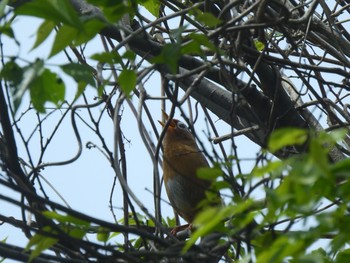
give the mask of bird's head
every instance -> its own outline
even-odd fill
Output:
[[[165,136],[165,140],[179,140],[190,141],[194,141],[194,138],[186,125],[182,122],[176,119],[171,119],[168,127],[167,128]],[[169,119],[169,116],[163,111],[162,113],[165,121],[158,121],[164,128],[166,124],[166,123]]]

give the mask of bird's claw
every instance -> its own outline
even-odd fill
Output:
[[[170,234],[174,236],[176,236],[178,232],[179,232],[183,231],[187,229],[191,231],[192,229],[192,224],[187,224],[183,225],[177,226],[170,231]]]

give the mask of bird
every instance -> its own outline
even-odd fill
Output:
[[[212,181],[198,177],[197,172],[199,168],[209,167],[208,162],[196,143],[195,139],[193,135],[184,123],[176,119],[172,118],[169,122],[169,126],[165,128],[166,122],[158,121],[166,130],[162,143],[163,147],[163,179],[168,198],[172,207],[188,224],[174,228],[170,233],[175,235],[178,231],[188,228],[192,228],[192,224],[197,214],[204,208],[200,206],[206,199],[206,192],[210,191]],[[163,110],[163,117],[167,122],[169,117]],[[219,203],[219,193],[218,198],[214,203]]]

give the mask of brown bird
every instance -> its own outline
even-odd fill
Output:
[[[211,181],[203,179],[197,177],[197,172],[200,167],[210,167],[206,159],[199,149],[195,141],[195,139],[184,123],[176,119],[172,119],[166,131],[163,141],[163,175],[166,191],[170,202],[175,211],[184,219],[188,222],[190,226],[198,212],[201,210],[200,203],[206,199],[206,191],[210,190]],[[187,227],[187,225],[174,228],[171,234],[176,234],[179,230]],[[169,116],[163,111],[163,115],[167,121]],[[164,127],[166,123],[159,121],[160,124]],[[220,198],[217,198],[218,203]]]

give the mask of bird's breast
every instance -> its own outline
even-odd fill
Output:
[[[192,202],[194,201],[189,187],[192,184],[188,184],[182,180],[185,179],[180,177],[176,176],[164,181],[167,193],[169,200],[176,212],[188,222],[192,221],[195,215],[197,209],[196,208],[197,202]]]

